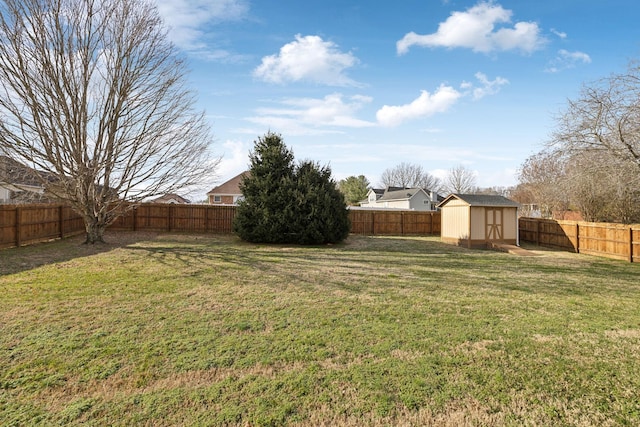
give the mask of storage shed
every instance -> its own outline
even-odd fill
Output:
[[[471,248],[481,248],[493,243],[510,244],[514,245],[518,243],[518,220],[517,211],[519,204],[502,196],[492,195],[464,194],[451,194],[437,206],[441,209],[441,240],[446,243],[454,244]]]

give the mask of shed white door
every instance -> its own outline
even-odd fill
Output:
[[[485,218],[486,230],[485,237],[487,241],[502,240],[504,235],[503,228],[503,217],[504,215],[503,208],[485,208]]]

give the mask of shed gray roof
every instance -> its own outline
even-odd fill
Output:
[[[520,204],[503,196],[495,195],[469,194],[451,194],[442,201],[437,207],[441,207],[447,204],[451,199],[458,199],[466,203],[471,206],[506,207],[519,207]]]

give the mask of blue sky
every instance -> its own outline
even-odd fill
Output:
[[[402,162],[418,164],[435,176],[443,178],[451,167],[462,165],[475,172],[479,186],[510,186],[517,183],[517,170],[528,156],[540,150],[555,126],[555,117],[562,111],[568,98],[576,98],[583,84],[624,70],[640,52],[640,3],[633,0],[514,0],[492,1],[419,0],[378,1],[334,0],[156,0],[173,42],[184,52],[191,70],[189,78],[210,121],[214,135],[213,152],[223,157],[214,186],[246,169],[254,140],[270,130],[281,134],[297,160],[310,159],[330,166],[337,181],[351,175],[365,175],[375,187],[383,171]]]

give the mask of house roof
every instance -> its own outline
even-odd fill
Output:
[[[438,204],[438,207],[442,207],[454,199],[460,200],[468,204],[469,206],[480,207],[484,206],[489,207],[520,207],[519,203],[513,201],[503,196],[497,195],[467,194],[451,194],[445,198],[442,202]]]
[[[380,189],[372,188],[368,191],[370,192],[374,192],[375,193],[377,197],[379,197],[383,195],[385,191],[385,189]]]
[[[402,200],[406,200],[410,199],[420,192],[425,192],[420,188],[408,188],[404,189],[400,189],[388,190],[381,196],[379,200],[381,201]]]
[[[173,200],[177,203],[187,204],[191,202],[187,199],[179,195],[171,193],[169,193],[152,200],[150,201],[153,203],[169,203]]]
[[[18,162],[11,158],[6,156],[0,156],[0,182],[3,182],[16,185],[23,185],[37,187],[42,187],[42,181],[40,177],[47,179],[50,182],[54,180],[53,175],[45,172],[39,172]]]
[[[410,199],[418,193],[423,192],[426,196],[431,197],[431,193],[429,190],[417,187],[415,188],[389,187],[384,191],[384,194],[378,199],[382,201],[397,200],[406,200]],[[435,198],[439,201],[445,200],[443,197],[434,192]]]
[[[206,195],[212,195],[216,194],[219,195],[223,194],[228,195],[241,195],[242,193],[239,187],[242,180],[250,172],[245,171],[232,178],[218,186],[209,191]]]

